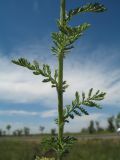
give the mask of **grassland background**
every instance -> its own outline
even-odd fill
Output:
[[[113,139],[82,139],[77,142],[73,147],[70,154],[66,157],[65,156],[64,160],[120,160],[120,138],[118,138]],[[34,160],[34,155],[41,155],[41,151],[40,140],[39,138],[36,139],[31,137],[29,138],[23,137],[25,138],[11,138],[7,137],[9,138],[0,138],[0,160]]]

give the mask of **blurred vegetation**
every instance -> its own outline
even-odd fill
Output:
[[[81,140],[76,144],[74,146],[71,151],[71,152],[68,156],[63,159],[65,160],[119,160],[120,158],[120,139],[116,139],[112,140],[113,139],[107,140],[97,140],[93,139],[91,140]],[[2,140],[1,138],[0,143],[0,160],[33,160],[35,156],[35,155],[42,156],[43,156],[42,153],[40,145],[39,141],[38,143],[29,141],[22,141],[22,142],[15,140],[17,141],[9,140]],[[48,158],[50,155],[51,157],[51,152],[47,153]]]
[[[63,160],[119,160],[120,158],[120,139],[119,141],[117,140],[88,140],[86,141],[82,141],[78,143],[73,147],[71,152],[68,157],[67,157]]]
[[[116,132],[119,127],[120,129],[120,113],[119,113],[115,116],[111,116],[106,119],[107,123],[106,123],[107,125],[103,127],[103,125],[102,127],[99,121],[95,121],[91,120],[89,124],[86,128],[82,128],[80,132],[76,133],[77,135],[86,134],[103,134],[114,133]],[[9,124],[8,124],[5,129],[0,128],[0,137],[11,136],[19,136],[19,137],[23,136],[27,136],[32,135],[30,131],[32,130],[28,127],[27,126],[23,128],[19,128],[13,131],[11,131],[11,128],[15,126],[13,126]],[[39,133],[37,135],[42,135],[40,136],[49,135],[51,134],[53,136],[57,134],[56,128],[51,128],[51,131],[50,129],[49,134],[45,132],[45,126],[41,125],[43,126],[39,126],[38,129]],[[66,133],[64,134],[71,135],[72,135],[72,133]],[[33,134],[35,135],[37,134]]]

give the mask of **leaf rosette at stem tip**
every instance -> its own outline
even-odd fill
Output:
[[[64,15],[63,13],[64,20],[61,21],[61,19],[57,20],[57,25],[59,30],[58,32],[54,32],[52,33],[52,37],[54,45],[51,49],[53,53],[54,56],[55,54],[58,58],[59,53],[63,52],[62,53],[65,58],[65,55],[70,52],[73,47],[74,49],[74,42],[76,42],[90,26],[90,24],[88,23],[84,23],[77,26],[70,26],[69,23],[73,17],[79,14],[89,12],[98,13],[106,11],[106,10],[105,6],[99,3],[89,3],[85,5],[74,9],[72,9],[69,11],[68,12],[64,10]],[[65,10],[65,6],[64,4],[64,8]],[[65,4],[64,1],[63,3]]]

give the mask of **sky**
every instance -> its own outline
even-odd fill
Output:
[[[13,130],[27,126],[31,128],[31,133],[39,132],[39,126],[45,126],[45,132],[49,132],[51,128],[55,128],[58,127],[54,124],[54,120],[57,116],[57,97],[55,89],[51,89],[50,84],[42,84],[43,77],[39,76],[35,76],[28,70],[10,63],[12,59],[16,59],[22,57],[26,58],[31,61],[33,60],[37,60],[41,63],[46,63],[50,64],[53,71],[57,66],[57,60],[55,56],[53,56],[50,49],[52,45],[51,32],[57,31],[56,21],[59,17],[59,0],[20,0],[22,1],[14,0],[0,0],[0,128],[4,130],[7,124],[11,124]],[[107,124],[106,119],[112,115],[116,115],[120,110],[120,62],[119,64],[120,56],[120,33],[119,35],[120,22],[119,18],[120,12],[119,8],[120,4],[120,1],[116,2],[112,0],[101,0],[100,2],[104,4],[107,8],[107,12],[96,14],[94,13],[77,15],[71,22],[72,26],[78,25],[84,22],[87,22],[91,24],[90,29],[86,31],[84,35],[76,42],[75,47],[66,57],[64,61],[64,78],[68,83],[70,85],[67,91],[64,95],[64,105],[70,104],[74,97],[76,90],[80,92],[84,91],[87,93],[90,88],[94,88],[94,91],[100,90],[108,93],[105,100],[101,102],[102,110],[92,109],[88,109],[90,116],[77,117],[66,126],[64,131],[79,132],[81,128],[86,127],[91,119],[101,122],[100,123],[104,128]],[[67,10],[77,7],[89,2],[89,0],[84,1],[82,0],[67,0]],[[90,2],[95,2],[94,0]]]

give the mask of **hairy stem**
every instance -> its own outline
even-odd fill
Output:
[[[63,116],[63,87],[62,89],[63,85],[62,82],[63,84],[63,55],[62,50],[58,55],[58,138],[60,143],[62,142],[63,134],[64,127]],[[60,17],[61,25],[64,25],[65,15],[65,0],[61,0],[60,11]],[[59,155],[58,160],[61,160],[61,158]]]
[[[66,0],[61,0],[60,11],[60,15],[61,25],[64,25],[65,18],[65,14],[66,4]]]
[[[58,130],[58,138],[61,144],[62,141],[63,133],[64,124],[63,123],[63,93],[62,88],[63,74],[63,56],[61,55],[59,55],[58,60],[58,69],[59,67],[58,76],[58,125],[59,129]]]

